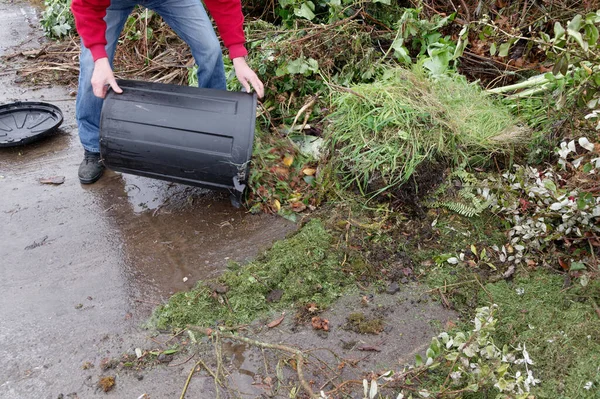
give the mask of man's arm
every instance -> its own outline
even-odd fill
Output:
[[[245,45],[245,38],[243,28],[244,18],[240,0],[204,0],[208,10],[214,19],[224,44],[229,49],[229,58],[234,59],[240,57],[244,57],[248,54]]]
[[[91,51],[94,61],[107,57],[105,47],[107,43],[106,38],[106,24],[104,20],[106,11],[110,4],[110,0],[72,0],[71,9],[75,18],[75,22],[77,31],[81,37],[85,46]]]
[[[250,92],[250,85],[254,88],[260,98],[264,96],[264,88],[263,84],[252,69],[247,64],[245,60],[247,53],[245,46],[245,38],[243,28],[244,19],[241,4],[241,0],[205,0],[206,7],[214,19],[218,30],[225,45],[229,51],[229,56],[233,61],[234,68],[238,79],[247,92]]]

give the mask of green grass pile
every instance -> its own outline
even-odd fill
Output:
[[[431,80],[418,70],[412,71],[398,68],[387,71],[383,78],[371,84],[365,84],[354,87],[348,92],[337,93],[333,99],[335,112],[331,115],[331,123],[328,137],[334,149],[332,161],[336,166],[346,187],[356,185],[364,195],[381,193],[408,180],[412,176],[419,165],[425,162],[441,162],[451,165],[456,165],[466,162],[473,166],[484,164],[493,154],[510,153],[517,144],[524,144],[527,131],[517,125],[518,122],[508,109],[485,94],[477,84],[471,84],[458,75]]]
[[[507,343],[511,345],[525,344],[534,364],[530,366],[534,371],[536,378],[541,378],[541,384],[531,391],[538,398],[600,398],[600,320],[594,311],[592,298],[598,299],[600,295],[600,283],[592,280],[585,289],[577,282],[569,289],[563,288],[564,280],[562,276],[553,275],[546,272],[536,272],[527,277],[520,277],[511,283],[505,281],[485,286],[490,295],[499,306],[497,334],[497,342]],[[480,292],[481,303],[489,300],[486,293]]]
[[[305,225],[298,233],[287,239],[279,241],[263,256],[245,266],[235,265],[219,278],[219,282],[229,288],[223,296],[215,296],[203,281],[193,291],[176,293],[168,303],[156,309],[153,320],[158,328],[175,327],[183,327],[189,324],[207,327],[217,324],[236,325],[250,322],[272,310],[279,310],[313,303],[320,309],[332,303],[351,282],[350,277],[340,270],[341,256],[332,246],[332,238],[320,221],[314,220]],[[281,298],[275,303],[269,303],[266,298],[275,290],[281,290]]]

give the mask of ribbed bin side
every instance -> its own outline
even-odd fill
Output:
[[[102,111],[100,130],[101,153],[105,166],[112,170],[203,187],[241,191],[247,179],[248,166],[252,155],[256,113],[256,96],[245,93],[134,81],[118,81],[124,94],[117,94],[110,91],[105,100]]]

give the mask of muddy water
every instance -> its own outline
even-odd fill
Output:
[[[147,332],[139,328],[155,305],[162,302],[173,292],[188,289],[199,280],[217,275],[231,261],[244,262],[294,229],[294,225],[282,219],[266,215],[250,215],[231,206],[227,196],[206,190],[110,172],[94,185],[82,187],[77,180],[77,169],[83,155],[74,120],[74,99],[66,88],[45,88],[33,89],[15,84],[17,64],[0,61],[0,104],[15,101],[45,101],[60,106],[66,119],[59,133],[40,142],[23,147],[0,149],[0,397],[4,399],[75,397],[86,398],[106,395],[95,388],[101,371],[98,366],[103,357],[117,357],[138,347],[155,347]],[[34,12],[19,2],[1,2],[0,9],[0,53],[8,54],[37,43],[41,33],[30,25]],[[136,398],[147,392],[154,398],[178,397],[187,371],[182,367],[154,370],[142,381],[118,377],[118,392],[109,393],[114,397]],[[65,183],[58,185],[40,184],[39,178],[64,175]],[[196,386],[195,397],[202,397],[203,386]],[[83,370],[82,365],[88,361],[95,369]]]

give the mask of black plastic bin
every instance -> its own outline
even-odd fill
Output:
[[[253,146],[257,100],[255,94],[189,87],[176,85],[121,80],[117,82],[123,90],[123,94],[117,94],[110,90],[103,104],[100,127],[100,148],[103,161],[106,167],[116,171],[213,189],[228,190],[239,200],[245,188],[247,181]]]

